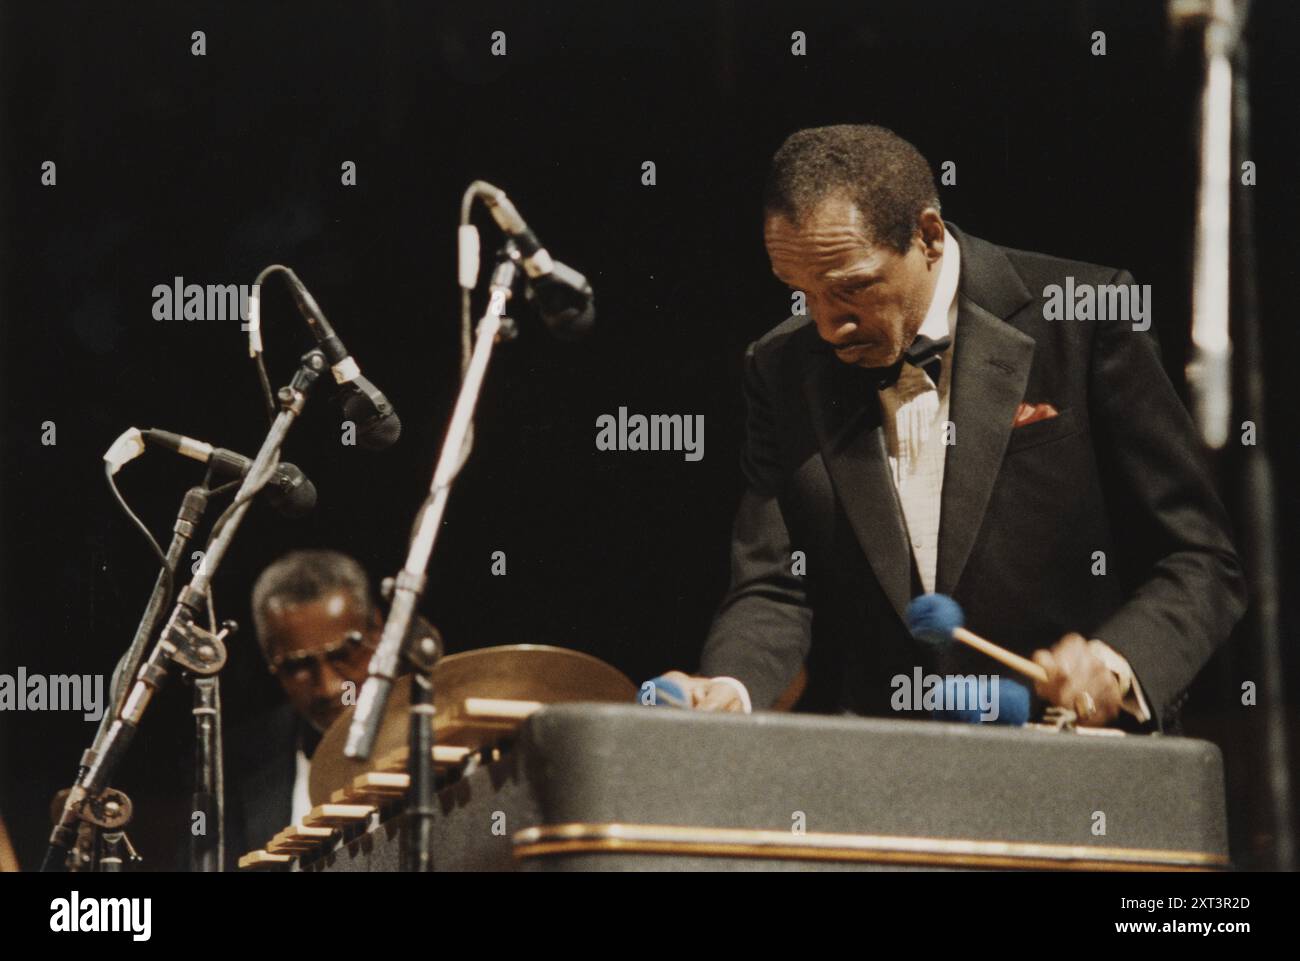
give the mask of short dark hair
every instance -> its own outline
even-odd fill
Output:
[[[928,162],[914,146],[886,128],[869,125],[836,125],[796,131],[785,140],[773,158],[764,189],[765,211],[780,214],[798,224],[822,201],[838,191],[847,194],[866,218],[870,240],[904,253],[917,230],[919,214],[928,206],[939,209],[938,191]]]
[[[338,551],[325,549],[294,550],[269,565],[257,578],[252,593],[252,610],[256,635],[264,654],[268,653],[267,616],[271,602],[276,600],[298,603],[314,601],[329,592],[340,591],[347,592],[369,617],[372,606],[372,596],[368,577],[362,565],[351,557]]]

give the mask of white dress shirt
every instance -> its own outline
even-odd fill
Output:
[[[949,335],[954,340],[941,355],[942,366],[938,385],[921,368],[903,362],[897,382],[879,392],[886,446],[891,472],[904,517],[905,526],[925,592],[933,592],[935,588],[942,488],[947,448],[943,427],[948,420],[952,362],[957,334],[957,293],[960,270],[960,249],[950,232],[946,237],[934,294],[918,333],[935,341]]]
[[[291,824],[298,825],[312,808],[309,795],[310,761],[300,747],[296,750],[295,765],[295,775],[291,798]]]

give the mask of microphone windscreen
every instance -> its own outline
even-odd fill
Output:
[[[401,422],[396,412],[385,415],[380,415],[360,425],[358,432],[358,442],[364,449],[376,451],[385,449],[396,443],[401,433]]]
[[[275,475],[265,489],[266,498],[278,512],[289,518],[300,518],[314,509],[317,499],[317,491],[314,485],[298,467],[286,462],[277,466]]]
[[[942,646],[952,643],[954,630],[964,624],[964,615],[959,604],[947,595],[932,593],[919,596],[910,603],[906,611],[906,619],[909,630],[916,639],[935,646]]]
[[[564,310],[556,314],[546,314],[544,319],[551,334],[560,340],[572,342],[584,338],[594,326],[595,314],[594,305],[589,302],[585,308]]]
[[[962,723],[989,723],[1013,726],[1023,726],[1029,722],[1031,703],[1030,691],[1025,685],[1002,675],[949,675],[944,678],[943,707],[932,712],[934,719]]]
[[[401,422],[395,410],[380,391],[366,380],[364,388],[357,385],[365,379],[358,376],[352,384],[347,385],[340,397],[343,417],[356,425],[358,445],[367,450],[382,450],[394,444],[399,438],[401,431]]]
[[[583,275],[557,261],[550,274],[534,280],[527,289],[528,299],[536,301],[538,311],[552,335],[561,340],[574,341],[586,335],[594,325],[595,316],[594,297],[591,286]]]

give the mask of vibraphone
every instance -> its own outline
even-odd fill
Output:
[[[439,794],[435,870],[770,870],[919,869],[1210,870],[1228,867],[1222,759],[1216,746],[1204,741],[1160,736],[1097,737],[1041,729],[767,713],[743,716],[604,704],[561,704],[540,709],[524,722],[511,749],[471,771]],[[380,770],[362,775],[263,850],[246,856],[240,865],[305,871],[397,869],[405,774]]]

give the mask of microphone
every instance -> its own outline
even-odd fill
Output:
[[[342,385],[339,399],[344,419],[358,424],[357,438],[360,446],[368,450],[383,450],[395,444],[401,434],[401,422],[393,407],[382,392],[363,375],[357,374],[350,382]]]
[[[329,361],[336,380],[342,390],[339,397],[345,419],[358,424],[358,440],[363,449],[382,450],[394,444],[400,436],[401,423],[394,408],[381,391],[361,373],[360,367],[329,324],[318,304],[294,272],[290,270],[288,275],[294,300],[316,338],[318,345]]]
[[[332,328],[318,304],[295,273],[289,268],[283,267],[294,301],[312,331],[321,350],[329,361],[336,383],[341,387],[338,397],[345,419],[356,423],[358,444],[367,450],[382,450],[394,444],[400,436],[401,422],[394,408],[383,393],[361,373],[360,367]],[[255,339],[250,333],[250,346],[254,353],[260,352],[260,322],[251,318],[260,318],[260,295],[258,286],[254,286],[250,304],[250,329],[258,333]]]
[[[1196,424],[1206,446],[1218,451],[1228,440],[1232,407],[1232,345],[1229,326],[1232,309],[1232,278],[1230,268],[1232,248],[1233,132],[1233,93],[1235,61],[1249,3],[1236,3],[1232,0],[1169,0],[1168,19],[1173,29],[1198,28],[1201,34],[1204,72],[1200,101],[1199,177],[1194,228],[1191,341],[1190,359],[1185,368]]]
[[[1029,678],[1043,682],[1047,680],[1046,670],[1033,661],[1016,654],[977,635],[963,627],[964,614],[959,604],[947,595],[932,593],[919,596],[910,603],[906,612],[906,620],[909,630],[916,639],[941,650],[957,640],[981,652]]]
[[[211,466],[215,475],[242,479],[252,467],[253,460],[232,450],[216,447],[191,437],[157,429],[140,430],[134,427],[121,434],[103,457],[115,475],[125,464],[144,453],[145,445],[160,447]],[[263,490],[268,501],[277,511],[290,518],[306,516],[315,506],[318,494],[315,486],[297,466],[287,462],[278,464],[272,477]]]
[[[554,336],[563,340],[576,340],[588,333],[594,324],[595,312],[592,288],[586,278],[579,272],[553,259],[502,190],[480,181],[480,194],[497,224],[517,247],[522,265],[528,278],[527,297],[530,302],[535,302],[539,313]]]

